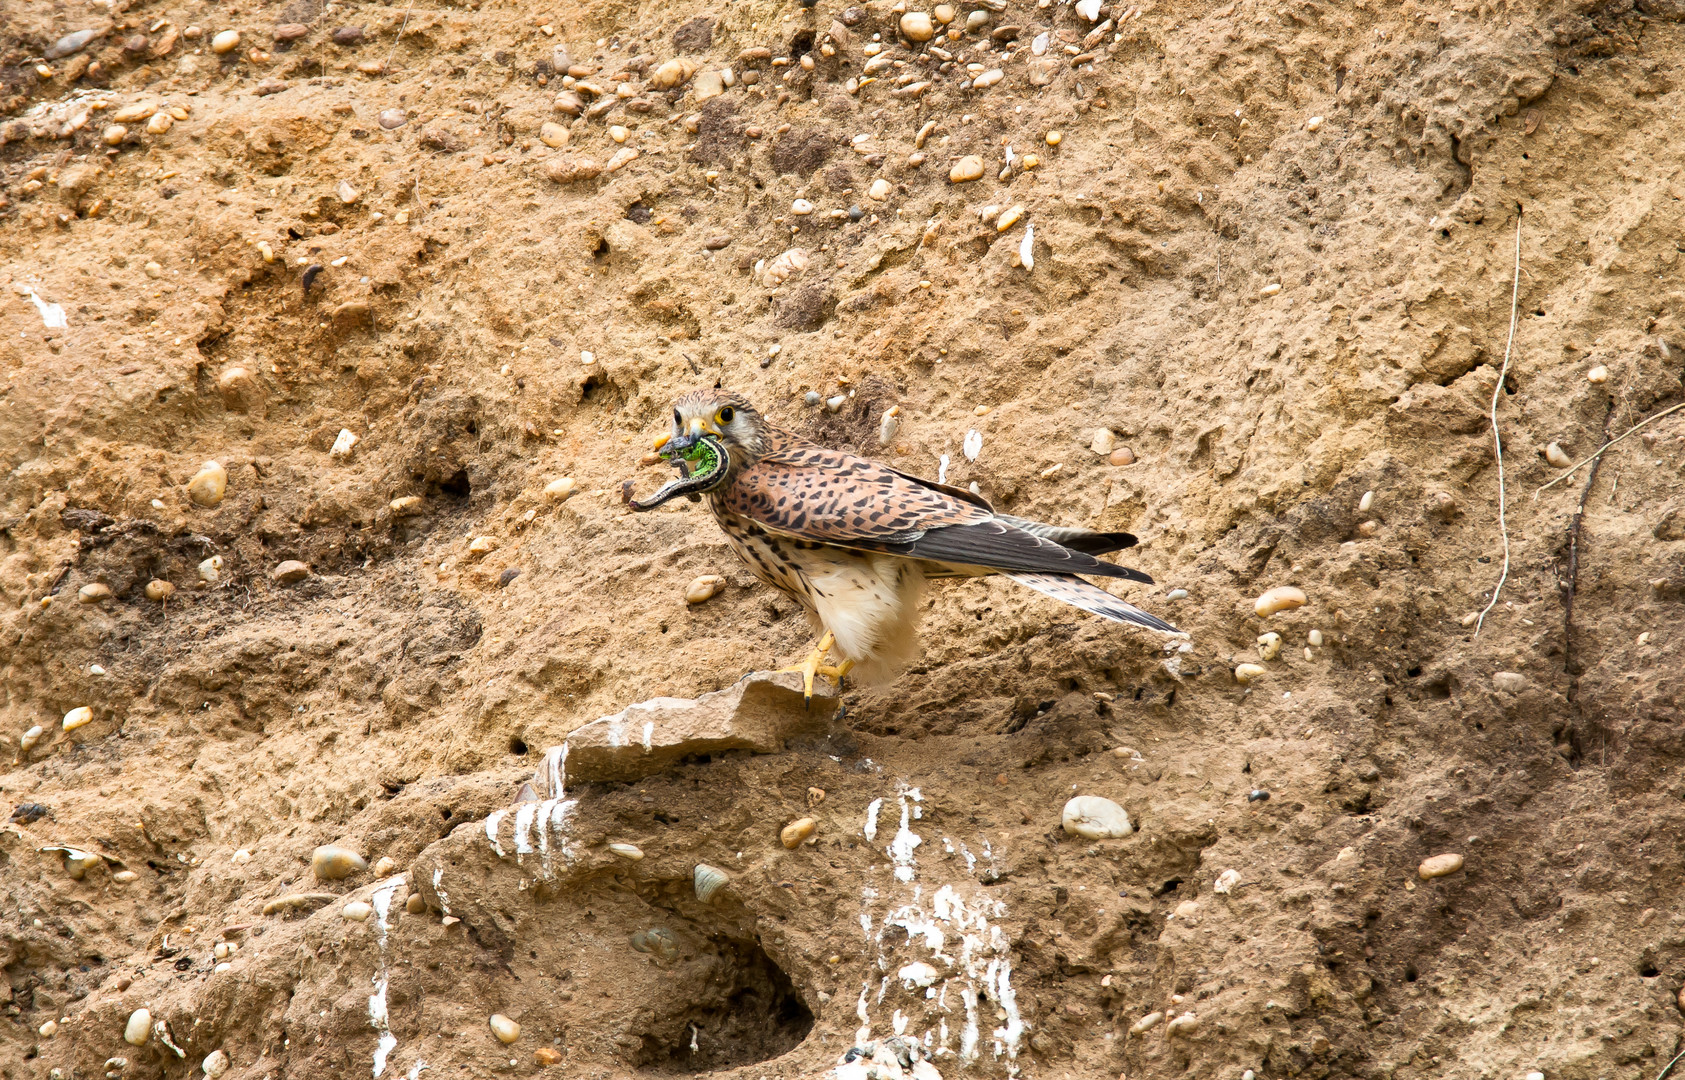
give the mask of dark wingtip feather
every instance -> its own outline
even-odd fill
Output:
[[[1132,534],[1125,532],[1111,532],[1109,533],[1091,533],[1057,538],[1062,546],[1091,555],[1104,554],[1137,546],[1138,538]]]

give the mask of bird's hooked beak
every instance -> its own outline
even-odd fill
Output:
[[[719,437],[722,433],[704,417],[691,417],[682,433],[677,435],[665,434],[655,439],[652,448],[658,451],[667,446],[674,453],[682,453],[695,445],[704,434]]]

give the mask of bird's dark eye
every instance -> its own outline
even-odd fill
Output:
[[[733,421],[735,414],[733,408],[728,406],[720,410],[718,416],[719,422],[723,425],[729,424]]]

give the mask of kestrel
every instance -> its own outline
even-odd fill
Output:
[[[823,447],[768,420],[743,397],[717,389],[687,392],[674,404],[672,433],[656,439],[655,446],[685,474],[633,508],[648,511],[678,496],[706,497],[729,543],[759,579],[797,599],[822,637],[799,670],[810,698],[816,674],[840,679],[859,663],[867,676],[889,676],[915,657],[922,585],[927,578],[1003,575],[1061,601],[1112,620],[1171,634],[1176,628],[1076,575],[1100,576],[1152,584],[1147,574],[1094,557],[1136,545],[1134,535],[1052,526],[1001,513],[972,492],[908,475],[879,462]],[[842,663],[827,667],[825,657],[834,649]]]

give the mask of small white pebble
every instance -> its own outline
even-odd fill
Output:
[[[1189,594],[1188,590],[1182,588],[1178,588],[1170,591],[1167,595],[1167,600],[1172,601],[1180,600],[1186,598]]]
[[[1282,291],[1282,287],[1280,283],[1270,283],[1263,287],[1261,291],[1261,295],[1267,297],[1277,295]]]
[[[1324,118],[1320,116],[1312,116],[1307,122],[1306,126],[1309,131],[1314,132],[1320,129],[1324,122]]]
[[[1319,629],[1312,629],[1307,636],[1307,641],[1310,646],[1315,647],[1321,647],[1324,642],[1324,637],[1322,633]]]
[[[1360,500],[1358,508],[1360,513],[1366,513],[1373,507],[1375,494],[1373,490],[1369,490],[1364,493]]]
[[[1607,381],[1609,373],[1607,367],[1603,365],[1598,365],[1588,371],[1586,377],[1588,381],[1597,384],[1601,384]]]

